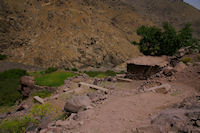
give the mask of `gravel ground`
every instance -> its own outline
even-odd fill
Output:
[[[26,65],[18,63],[12,62],[0,61],[0,72],[2,72],[9,69],[24,69],[30,71],[34,71],[43,70],[43,68],[36,67],[28,65]]]

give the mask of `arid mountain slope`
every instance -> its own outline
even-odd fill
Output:
[[[169,21],[178,24],[175,26],[180,26],[188,19],[193,22],[194,26],[198,27],[198,14],[200,17],[200,12],[185,4],[180,2],[176,3],[180,8],[186,6],[183,11],[180,9],[174,9],[174,6],[167,2],[160,6],[159,2],[164,0],[154,1],[153,0],[151,5],[148,1],[131,0],[133,1],[125,0],[48,0],[0,0],[0,52],[7,54],[10,61],[18,62],[43,67],[57,66],[62,67],[77,67],[81,68],[90,67],[111,67],[119,64],[131,58],[140,54],[135,46],[131,45],[131,41],[138,40],[139,38],[136,34],[136,29],[141,25],[159,25],[164,21]],[[187,14],[184,16],[191,16],[187,18],[185,18],[179,15],[183,12]],[[163,14],[167,8],[168,16],[163,16]],[[187,11],[196,13],[190,15]],[[149,9],[148,5],[153,8],[154,9]],[[171,13],[171,8],[175,10]],[[178,14],[175,17],[173,13]]]
[[[199,38],[200,36],[200,10],[197,9],[193,7],[188,4],[183,2],[183,0],[121,0],[125,3],[131,6],[132,6],[136,9],[137,13],[144,15],[146,18],[150,19],[153,23],[157,25],[161,25],[164,21],[167,21],[172,24],[178,28],[182,27],[186,23],[191,23],[193,27],[195,35]]]

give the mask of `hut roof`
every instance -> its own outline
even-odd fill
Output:
[[[169,63],[168,60],[167,56],[155,57],[157,56],[140,56],[135,58],[134,58],[128,61],[127,64],[132,64],[141,65],[154,66],[158,66],[163,67],[167,65]]]

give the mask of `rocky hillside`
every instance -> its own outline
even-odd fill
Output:
[[[125,61],[140,54],[137,48],[130,43],[133,41],[137,41],[140,39],[136,34],[136,29],[141,25],[159,25],[164,21],[168,21],[178,27],[189,21],[194,25],[196,36],[200,35],[200,28],[198,24],[200,23],[200,12],[192,7],[184,3],[180,0],[120,0],[40,0],[0,0],[0,52],[8,55],[9,56],[8,60],[21,63],[43,67],[57,66],[62,67],[76,67],[80,68],[93,67],[111,67],[120,64]]]

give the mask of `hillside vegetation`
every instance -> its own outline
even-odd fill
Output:
[[[139,41],[140,37],[136,33],[137,28],[143,25],[154,25],[161,26],[162,22],[168,21],[178,28],[187,22],[191,22],[196,36],[199,36],[199,28],[200,12],[192,7],[184,3],[180,0],[173,1],[169,0],[97,0],[39,0],[18,0],[14,1],[10,0],[1,0],[0,7],[0,52],[3,54],[8,55],[8,61],[12,61],[32,65],[43,67],[74,67],[78,68],[95,67],[112,67],[122,63],[131,58],[140,55],[139,51],[136,46],[130,45],[133,40]]]

